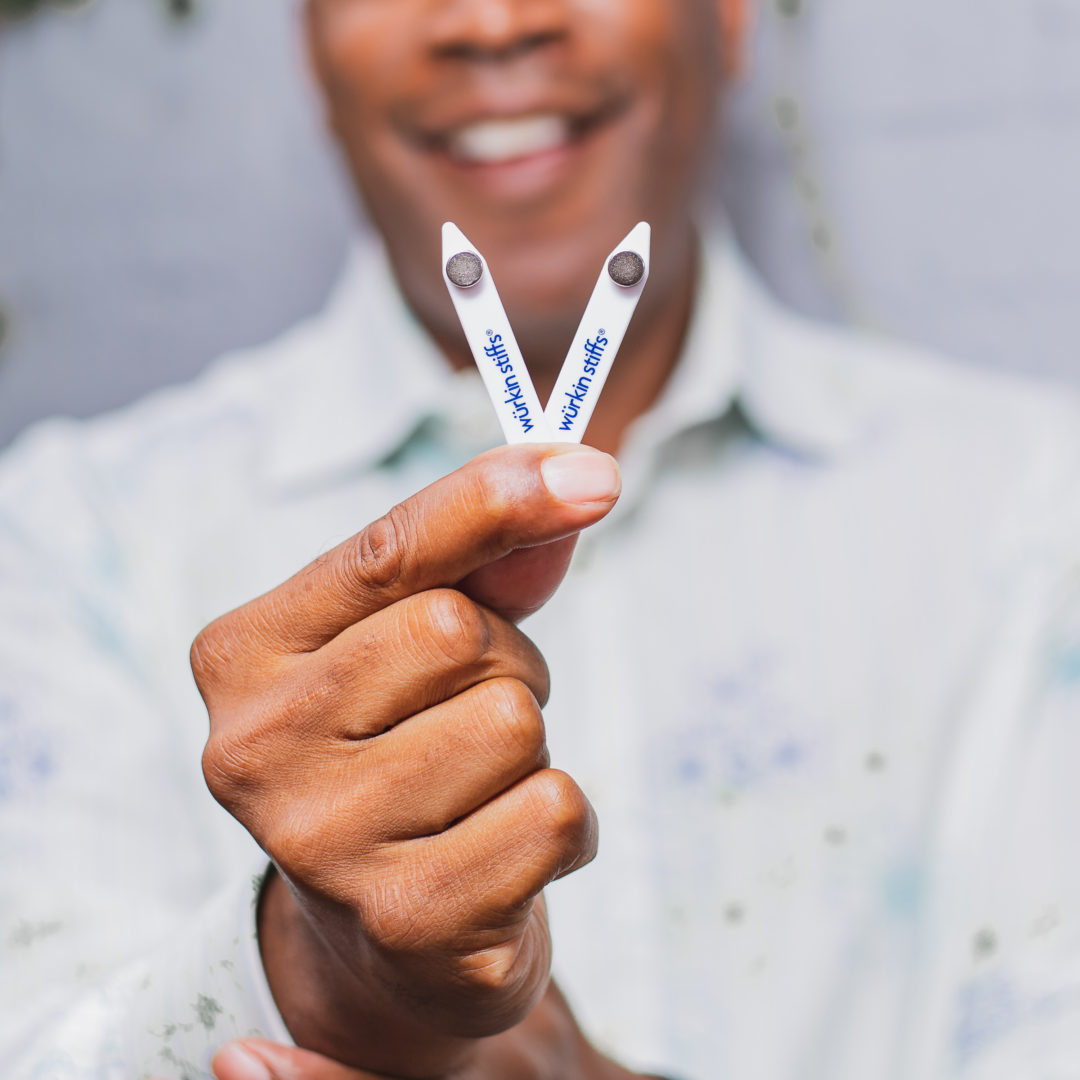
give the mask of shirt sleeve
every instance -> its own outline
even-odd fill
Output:
[[[266,866],[265,855],[210,799],[198,770],[206,724],[186,668],[183,639],[164,641],[154,627],[175,621],[168,594],[176,560],[155,543],[133,542],[124,517],[146,517],[138,498],[116,499],[114,475],[97,466],[78,426],[64,424],[37,431],[0,460],[0,1072],[6,1078],[205,1077],[214,1051],[231,1038],[257,1033],[286,1043],[289,1038],[265,984],[255,938],[253,891]],[[153,567],[160,558],[162,587],[155,590]]]
[[[210,1077],[209,1064],[215,1052],[229,1039],[253,1036],[289,1045],[293,1042],[272,1000],[259,954],[254,915],[265,867],[219,893],[166,945],[131,964],[108,981],[80,997],[68,1009],[45,1024],[28,1046],[17,1054],[4,1073],[16,1080],[144,1080],[155,1078],[186,1080]]]

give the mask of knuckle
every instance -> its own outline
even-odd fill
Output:
[[[470,990],[483,996],[501,997],[510,991],[519,989],[523,980],[523,967],[521,951],[516,941],[467,955],[460,963],[460,978]]]
[[[554,833],[563,844],[570,847],[581,847],[590,842],[595,833],[595,816],[591,805],[579,785],[567,773],[549,769],[534,776],[532,795],[535,802],[538,817],[547,832]]]
[[[494,528],[493,535],[498,540],[504,539],[506,531],[513,525],[514,510],[518,502],[513,496],[513,491],[507,486],[506,467],[505,461],[482,458],[477,462],[473,482],[475,486],[475,499]]]
[[[509,718],[528,720],[535,715],[539,715],[539,706],[530,688],[521,680],[510,677],[502,677],[489,680],[482,685],[489,698],[490,708]]]
[[[541,709],[533,693],[525,683],[513,678],[500,678],[487,681],[480,688],[486,699],[485,710],[489,723],[485,726],[493,729],[494,738],[507,749],[508,755],[515,760],[525,759],[540,764],[547,761],[546,729]],[[485,731],[485,737],[490,740],[491,733]]]
[[[212,732],[204,748],[202,756],[202,770],[207,787],[218,802],[231,812],[243,799],[244,795],[252,789],[258,781],[260,772],[260,756],[252,740],[230,731]]]
[[[423,627],[429,648],[442,654],[456,666],[469,666],[481,663],[492,648],[492,632],[488,619],[482,608],[459,591],[450,589],[436,589],[425,594],[423,608]]]
[[[189,661],[194,680],[204,700],[244,686],[256,675],[263,677],[275,669],[276,657],[260,648],[258,634],[253,624],[251,611],[239,609],[212,622],[197,635],[190,648]]]
[[[231,650],[227,647],[227,639],[229,635],[225,632],[222,620],[217,620],[206,627],[198,634],[191,645],[189,657],[190,666],[197,685],[201,692],[205,692],[216,680],[219,673],[228,663]]]
[[[346,547],[340,570],[346,588],[355,588],[357,584],[384,589],[392,588],[406,575],[406,554],[411,548],[414,529],[408,512],[399,505],[362,530]]]
[[[551,688],[550,671],[543,655],[534,643],[525,637],[527,648],[527,659],[529,675],[529,684],[533,691],[535,699],[541,708],[547,705],[550,696]]]

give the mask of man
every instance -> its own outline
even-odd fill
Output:
[[[737,0],[309,0],[310,47],[331,120],[386,251],[360,250],[326,315],[269,349],[226,362],[200,384],[94,425],[40,429],[11,454],[0,481],[10,790],[0,834],[5,866],[25,866],[4,908],[23,985],[6,990],[8,1075],[204,1076],[212,1053],[219,1080],[426,1077],[622,1078],[652,1070],[698,1077],[1029,1077],[1076,1074],[1078,877],[1068,857],[1077,787],[1072,778],[1080,662],[1077,408],[1015,384],[957,373],[883,345],[816,330],[775,309],[747,276],[723,231],[694,213],[723,81],[737,66],[745,6]],[[542,396],[550,388],[603,256],[637,219],[654,226],[653,274],[588,435],[593,451],[557,446],[483,450],[497,441],[440,277],[439,225],[456,220],[489,259]],[[202,624],[190,657],[211,724],[202,762],[208,787],[274,861],[251,888],[233,888],[190,915],[220,883],[250,877],[249,844],[196,796],[201,727],[179,651]],[[597,864],[550,890],[551,935],[540,890],[593,858]]]

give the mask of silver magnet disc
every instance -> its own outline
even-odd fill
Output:
[[[645,275],[645,262],[637,252],[627,250],[619,252],[612,257],[608,265],[608,272],[613,281],[621,287],[629,288],[638,284]]]
[[[460,288],[469,288],[477,284],[483,275],[483,265],[481,260],[474,252],[461,252],[451,257],[448,261],[446,267],[446,275],[451,282]]]

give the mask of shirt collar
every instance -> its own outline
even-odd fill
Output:
[[[731,260],[740,351],[743,366],[738,400],[741,411],[759,434],[772,443],[804,458],[825,460],[857,447],[868,435],[881,407],[880,386],[869,356],[882,346],[850,328],[830,326],[807,318],[779,304],[766,289],[734,243],[727,244],[726,257]]]
[[[378,243],[358,241],[351,249],[342,275],[323,312],[270,346],[272,355],[264,365],[265,413],[268,418],[264,459],[266,476],[273,486],[290,487],[335,477],[357,467],[369,465],[391,454],[448,395],[455,376],[400,294],[386,253]]]
[[[273,486],[291,487],[329,479],[388,457],[426,422],[434,421],[448,431],[468,429],[472,438],[497,443],[498,429],[475,372],[454,373],[402,298],[383,248],[370,240],[355,244],[341,279],[323,313],[289,333],[258,356],[266,426],[265,474]],[[682,356],[658,401],[627,433],[626,454],[644,455],[680,432],[724,416],[735,402],[760,437],[802,457],[827,458],[854,444],[865,429],[871,397],[858,365],[851,363],[847,333],[826,330],[780,307],[759,283],[724,226],[704,232],[694,313]]]
[[[852,342],[858,340],[850,331],[831,329],[801,317],[777,303],[760,282],[723,222],[704,232],[694,312],[681,359],[656,404],[628,432],[627,447],[656,445],[694,426],[721,418],[734,403],[761,438],[799,456],[822,459],[834,456],[856,443],[867,427],[874,401],[866,370],[852,359]]]

